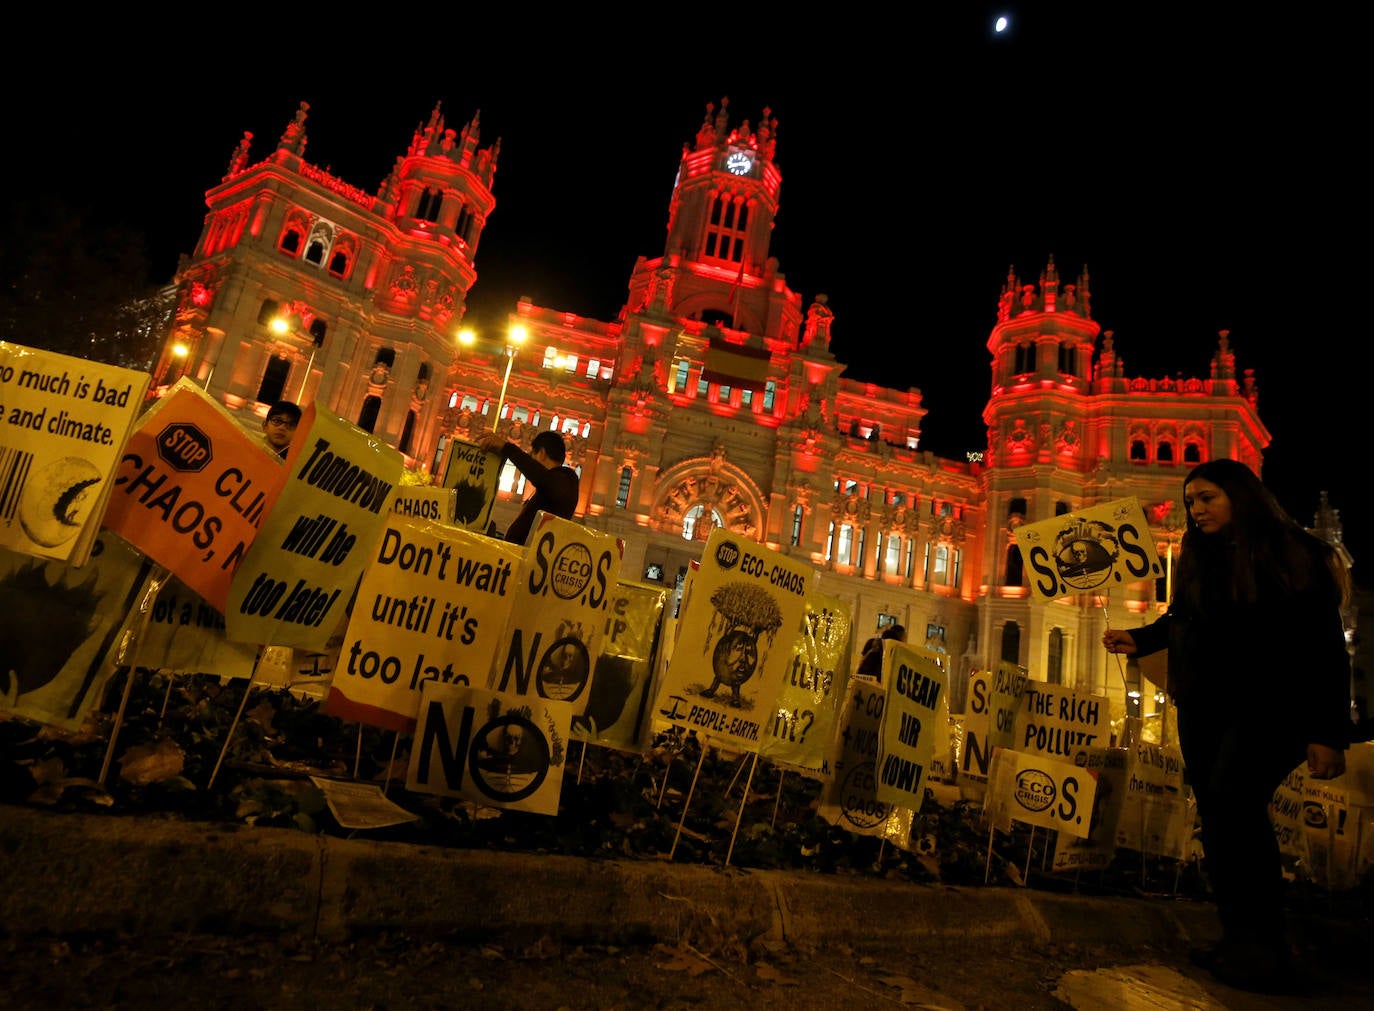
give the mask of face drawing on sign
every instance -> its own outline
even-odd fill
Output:
[[[1119,547],[1114,528],[1099,521],[1089,521],[1076,518],[1056,536],[1054,552],[1055,565],[1062,580],[1068,586],[1078,590],[1090,590],[1106,582],[1113,570],[1119,554]]]
[[[472,776],[482,793],[496,802],[511,803],[524,799],[535,792],[547,776],[551,758],[547,740],[528,718],[527,709],[521,708],[491,719],[477,731],[470,766]]]
[[[710,623],[710,633],[719,635],[712,653],[713,683],[699,694],[711,699],[723,685],[731,690],[729,704],[738,707],[744,705],[740,689],[755,673],[760,663],[758,637],[767,632],[770,641],[782,623],[782,615],[773,597],[760,587],[744,582],[729,582],[720,587],[710,596],[715,612]]]
[[[584,631],[582,623],[565,621],[559,624],[556,638],[540,659],[536,675],[537,691],[541,697],[564,701],[576,701],[586,687],[591,669],[589,652],[583,641]]]

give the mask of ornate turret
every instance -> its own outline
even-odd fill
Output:
[[[279,140],[278,151],[284,152],[304,158],[307,141],[305,122],[310,107],[308,103],[301,101],[292,121],[288,124]]]

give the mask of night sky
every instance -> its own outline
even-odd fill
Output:
[[[1033,284],[1052,254],[1063,285],[1089,267],[1095,320],[1112,331],[1128,376],[1206,376],[1219,329],[1229,329],[1238,369],[1255,369],[1262,417],[1273,435],[1264,476],[1296,518],[1308,524],[1323,489],[1341,512],[1360,582],[1374,586],[1374,512],[1364,494],[1363,381],[1371,372],[1361,245],[1370,213],[1364,144],[1369,86],[1345,51],[1364,36],[1321,5],[1267,12],[1242,4],[975,3],[908,7],[898,20],[773,5],[764,15],[711,11],[609,15],[589,7],[537,25],[369,9],[342,27],[259,20],[241,30],[193,12],[143,25],[128,18],[34,26],[43,68],[5,67],[7,199],[33,200],[54,192],[145,233],[154,281],[166,281],[200,235],[204,190],[218,182],[243,131],[254,132],[253,158],[265,157],[302,100],[309,103],[307,160],[372,193],[438,101],[454,130],[480,109],[483,146],[501,138],[495,209],[481,242],[468,322],[496,329],[522,294],[540,305],[610,321],[620,311],[635,258],[660,256],[677,159],[711,104],[727,95],[733,123],[772,110],[783,186],[772,251],[804,307],[823,292],[835,314],[833,349],[851,378],[921,388],[928,411],[921,447],[955,458],[985,442],[981,414],[991,385],[986,341],[1008,267]],[[1010,31],[993,34],[993,12],[1010,11]]]

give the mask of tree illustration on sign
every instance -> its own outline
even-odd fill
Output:
[[[763,589],[745,582],[736,581],[723,584],[712,595],[710,600],[716,612],[711,619],[705,650],[714,636],[720,635],[712,654],[713,681],[710,687],[701,691],[703,697],[712,698],[722,685],[731,689],[730,705],[737,706],[744,704],[739,690],[755,673],[761,661],[758,642],[760,634],[767,633],[769,648],[784,619],[774,598]]]

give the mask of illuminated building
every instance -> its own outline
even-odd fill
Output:
[[[1089,275],[1062,284],[1051,258],[1033,285],[1008,274],[990,336],[992,390],[983,414],[989,438],[982,460],[946,460],[921,449],[922,392],[851,381],[830,349],[833,314],[823,294],[803,303],[768,250],[781,182],[773,117],[732,127],[724,104],[712,107],[681,157],[662,253],[636,260],[619,318],[602,322],[519,300],[511,316],[530,336],[512,363],[499,339],[484,350],[459,349],[455,338],[475,276],[474,257],[494,200],[499,145],[481,148],[477,118],[454,132],[436,109],[374,195],[305,162],[305,105],[266,158],[255,161],[245,134],[220,185],[210,189],[201,240],[177,273],[179,313],[155,376],[187,374],[233,411],[260,417],[274,398],[317,400],[401,450],[411,467],[441,472],[447,442],[493,427],[526,448],[537,430],[562,431],[583,486],[578,518],[625,540],[624,578],[675,585],[716,525],[808,561],[823,573],[819,589],[854,605],[855,650],[888,621],[906,625],[909,642],[949,651],[956,675],[1012,657],[1039,678],[1108,693],[1119,707],[1138,674],[1121,672],[1098,646],[1103,624],[1137,625],[1163,605],[1165,579],[1121,587],[1105,603],[1090,595],[1047,603],[1032,598],[1012,538],[1017,525],[1131,496],[1145,506],[1166,574],[1182,528],[1180,480],[1194,461],[1228,455],[1257,467],[1270,436],[1259,419],[1254,378],[1239,375],[1224,331],[1207,378],[1128,379],[1110,333],[1092,319]],[[503,526],[516,512],[523,479],[508,467],[495,519]],[[954,706],[962,704],[963,678],[955,677]]]

